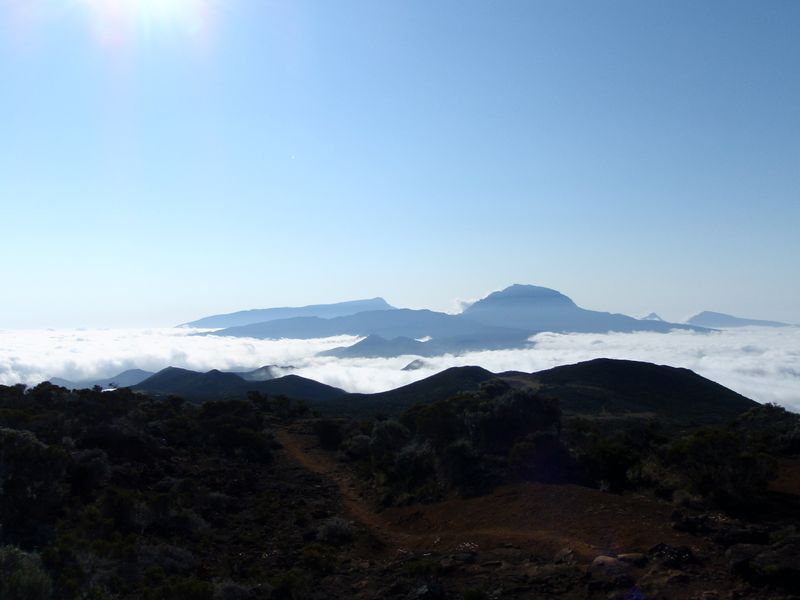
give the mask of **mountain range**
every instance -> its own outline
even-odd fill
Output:
[[[708,311],[704,311],[688,319],[687,323],[701,327],[725,329],[725,328],[748,327],[790,327],[790,324],[776,321],[762,320],[742,318],[723,313]]]
[[[173,367],[169,367],[130,387],[135,391],[150,394],[165,396],[171,395],[180,396],[193,401],[203,401],[213,399],[243,397],[251,390],[271,395],[285,395],[292,398],[314,401],[326,401],[345,394],[345,391],[316,381],[295,375],[289,375],[266,380],[247,380],[240,374],[215,370],[199,372]]]
[[[223,328],[236,327],[276,320],[303,317],[315,317],[327,319],[355,314],[361,312],[377,310],[390,310],[394,308],[382,298],[373,298],[329,304],[310,305],[301,307],[285,307],[245,310],[232,313],[213,315],[179,325],[179,327],[208,328]]]
[[[50,383],[69,389],[90,389],[98,386],[105,389],[110,388],[130,387],[135,385],[154,375],[154,373],[138,369],[129,369],[109,378],[95,379],[73,381],[56,377],[50,379]]]
[[[244,397],[251,391],[306,400],[312,408],[326,414],[396,414],[418,403],[429,403],[448,398],[459,393],[473,391],[488,380],[499,379],[514,387],[532,388],[542,394],[559,399],[562,410],[566,415],[636,415],[668,421],[673,424],[693,424],[721,423],[755,406],[755,402],[689,370],[628,360],[596,359],[533,373],[512,372],[494,373],[480,367],[453,367],[421,380],[389,391],[370,394],[351,393],[307,378],[291,375],[264,381],[249,381],[236,374],[213,370],[205,373],[170,367],[133,386],[134,391],[154,395],[175,395],[197,402],[213,399]]]
[[[379,310],[368,310],[332,317],[322,315],[321,306],[290,310],[305,311],[306,315],[272,319],[222,328],[207,335],[279,339],[283,338],[306,339],[348,335],[366,338],[353,345],[326,351],[324,355],[342,357],[390,357],[403,355],[434,356],[450,353],[456,354],[471,351],[518,348],[527,346],[532,335],[545,331],[594,333],[647,331],[666,332],[676,329],[707,331],[699,326],[664,322],[659,320],[642,320],[619,314],[588,310],[578,306],[568,297],[555,290],[531,285],[513,285],[471,304],[459,315],[427,310],[395,309],[380,299],[359,302],[381,302],[387,305]],[[214,323],[221,323],[221,317],[240,317],[233,315],[212,317]],[[289,309],[266,309],[284,311],[270,314],[274,316],[286,314]],[[209,323],[213,321],[201,320],[193,323]]]

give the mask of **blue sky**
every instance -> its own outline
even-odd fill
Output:
[[[245,308],[314,303],[382,295],[395,305],[443,309],[518,281],[557,288],[588,308],[680,319],[704,309],[800,322],[800,3],[791,0],[763,2],[627,1],[328,1],[172,0],[169,15],[152,13],[153,0],[126,0],[130,9],[108,18],[112,0],[0,0],[0,203],[4,290],[0,298],[0,327],[171,325],[208,314]]]

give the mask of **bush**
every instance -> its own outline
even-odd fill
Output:
[[[303,547],[301,554],[302,561],[305,566],[313,571],[321,574],[331,572],[335,566],[336,560],[333,550],[330,546],[314,542]]]
[[[52,581],[43,568],[38,555],[26,553],[13,546],[0,547],[0,597],[4,600],[46,600],[52,597],[53,590]]]
[[[760,500],[767,488],[769,481],[776,476],[776,465],[774,460],[752,448],[742,436],[734,432],[721,429],[709,428],[685,437],[674,443],[668,453],[668,462],[676,467],[687,480],[691,491],[699,494],[725,508],[749,508]]]
[[[313,426],[313,430],[323,448],[327,450],[337,450],[343,441],[344,435],[342,424],[340,421],[328,418],[316,421]]]
[[[575,478],[575,466],[573,458],[556,435],[549,433],[536,433],[517,443],[513,446],[509,454],[509,465],[522,477],[529,480],[549,483],[569,481]]]
[[[329,545],[338,546],[350,543],[355,539],[357,531],[355,527],[349,522],[339,517],[333,517],[328,519],[318,528],[317,537],[319,541]]]
[[[26,546],[33,546],[45,542],[52,533],[52,524],[62,503],[65,489],[63,485],[68,457],[62,450],[43,444],[30,432],[0,428],[0,515],[0,538]]]

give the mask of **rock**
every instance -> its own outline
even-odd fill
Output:
[[[666,595],[666,597],[681,597],[673,591],[667,595],[666,589],[680,587],[688,583],[689,577],[681,571],[673,569],[664,570],[659,567],[653,567],[639,580],[639,584],[642,589],[648,592],[647,598],[650,594],[657,595]]]
[[[699,562],[691,550],[691,549],[685,546],[672,546],[662,543],[660,543],[650,549],[647,553],[661,562],[664,566],[675,569],[683,569],[688,566],[696,564]]]
[[[472,553],[456,553],[451,555],[451,558],[456,561],[464,563],[470,563],[470,564],[475,562],[475,555]]]
[[[738,544],[768,544],[770,540],[770,534],[768,529],[761,527],[729,527],[731,528],[722,529],[718,531],[712,536],[712,540],[716,543],[727,547]]]
[[[451,558],[443,558],[439,563],[439,568],[442,573],[447,573],[452,572],[455,568],[459,566],[459,562]]]
[[[406,597],[407,600],[444,600],[445,596],[445,592],[443,587],[438,581],[432,580],[415,587],[410,591]]]
[[[758,554],[750,562],[752,572],[757,578],[771,585],[779,586],[792,592],[800,592],[800,536],[793,536],[774,544]]]
[[[704,535],[716,530],[716,523],[712,516],[705,514],[694,516],[686,516],[680,511],[676,511],[672,513],[673,529],[686,532],[695,535]]]
[[[566,547],[558,551],[553,558],[553,562],[561,564],[574,564],[576,560],[575,554],[572,548]]]
[[[503,561],[499,560],[491,560],[485,562],[481,564],[482,567],[487,568],[499,568],[503,566],[504,565]]]
[[[604,555],[600,555],[593,560],[590,567],[590,572],[594,573],[601,572],[607,574],[612,573],[616,574],[617,573],[625,572],[628,566],[616,558]]]
[[[628,575],[629,565],[613,557],[602,555],[595,558],[592,562],[589,569],[592,580],[588,583],[590,591],[602,591],[617,588],[630,587],[633,583],[632,578]]]
[[[617,559],[623,562],[631,564],[637,567],[643,567],[647,563],[648,559],[646,555],[642,553],[626,553],[617,555]]]
[[[750,569],[750,562],[761,552],[767,548],[761,545],[745,544],[737,544],[730,547],[725,553],[726,558],[730,569],[732,573],[740,575],[746,575]]]

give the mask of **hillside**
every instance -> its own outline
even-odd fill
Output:
[[[122,372],[112,377],[99,379],[72,381],[56,377],[49,380],[52,383],[68,389],[83,389],[92,388],[96,386],[103,388],[112,388],[127,387],[135,385],[143,381],[154,374],[140,369],[131,369]]]
[[[596,359],[530,374],[529,379],[539,386],[541,392],[558,398],[564,411],[579,414],[596,414],[600,412],[615,414],[636,413],[650,413],[669,421],[702,424],[710,422],[723,422],[759,404],[723,386],[686,369],[628,360]]]
[[[631,414],[657,416],[667,422],[679,425],[699,425],[709,423],[722,423],[758,404],[689,370],[633,361],[609,359],[597,359],[530,374],[513,372],[494,374],[479,367],[455,367],[403,387],[376,394],[348,394],[327,403],[314,404],[315,408],[326,413],[346,412],[356,414],[396,414],[418,403],[430,403],[447,398],[459,392],[474,391],[485,381],[495,378],[503,380],[514,387],[535,389],[541,393],[558,399],[562,409],[567,414],[597,415],[602,414],[623,416]]]
[[[358,414],[395,414],[417,403],[429,403],[452,396],[463,391],[471,391],[477,389],[480,384],[495,377],[490,371],[474,366],[453,367],[419,381],[385,392],[370,394],[348,394],[324,403],[315,403],[312,407],[327,414],[347,413]]]
[[[256,391],[270,395],[283,395],[296,399],[321,402],[328,401],[345,394],[343,390],[295,375],[289,375],[261,381],[249,381],[234,373],[227,373],[216,370],[203,373],[172,367],[168,367],[130,389],[138,392],[159,395],[173,395],[196,401],[224,398],[240,398],[246,396],[248,391]]]

